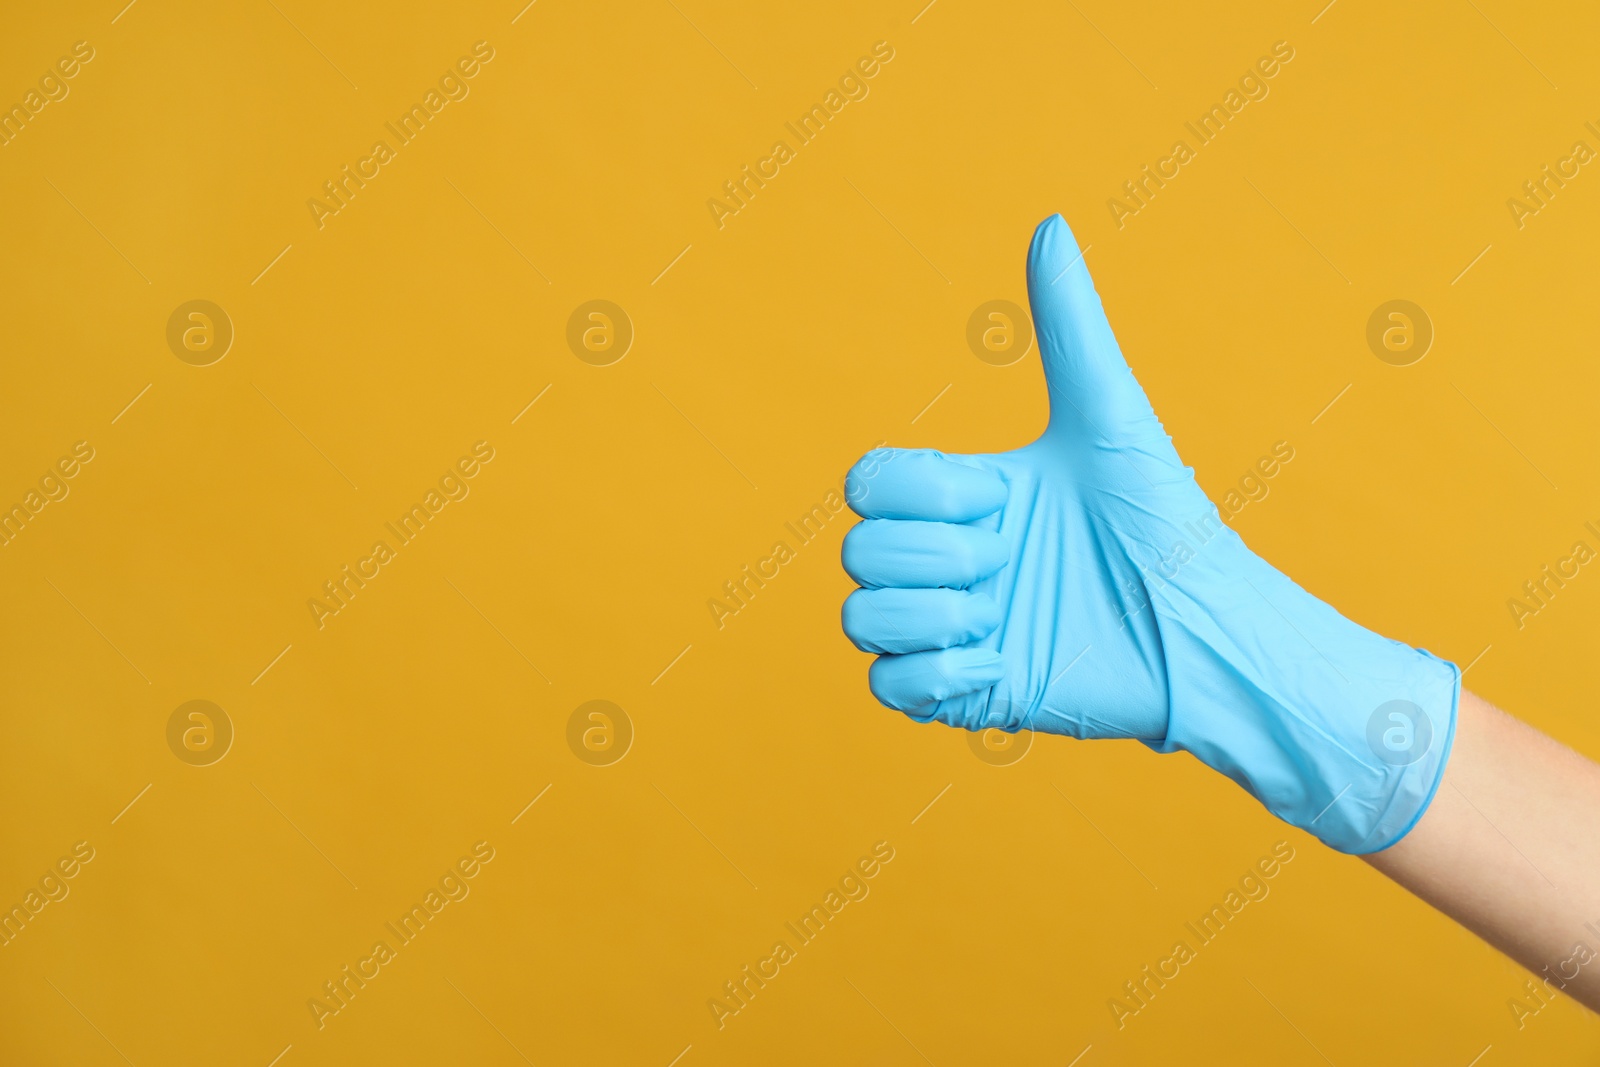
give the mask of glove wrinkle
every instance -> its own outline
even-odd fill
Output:
[[[1028,289],[1050,403],[1050,420],[1038,439],[1014,451],[971,456],[879,448],[862,459],[847,477],[847,498],[868,522],[847,534],[843,556],[850,574],[867,588],[960,586],[994,601],[992,630],[959,629],[945,612],[903,607],[891,634],[875,633],[858,606],[845,622],[858,646],[907,651],[882,656],[873,666],[873,692],[914,719],[973,730],[1024,728],[1082,738],[1134,738],[1161,753],[1185,751],[1237,782],[1275,815],[1347,853],[1385,849],[1415,825],[1439,786],[1453,739],[1461,673],[1455,665],[1365,629],[1335,611],[1249,550],[1201,490],[1122,355],[1071,229],[1058,215],[1040,224],[1029,250]]]

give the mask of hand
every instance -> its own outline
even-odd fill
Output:
[[[1050,399],[1049,424],[1039,440],[1009,453],[961,456],[922,450],[877,450],[860,460],[847,478],[847,499],[864,520],[844,539],[843,566],[861,586],[844,605],[844,632],[864,651],[882,653],[868,672],[871,690],[885,704],[916,719],[972,729],[1028,729],[1083,738],[1138,738],[1160,751],[1186,750],[1236,780],[1277,814],[1346,851],[1366,852],[1390,845],[1420,817],[1441,776],[1455,717],[1460,672],[1431,656],[1366,631],[1313,597],[1252,553],[1224,523],[1180,459],[1119,350],[1074,238],[1056,215],[1038,226],[1029,252],[1028,285]],[[1370,723],[1401,715],[1400,749],[1371,743]]]

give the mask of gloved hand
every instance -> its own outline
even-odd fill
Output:
[[[1454,665],[1364,629],[1308,593],[1249,550],[1224,523],[1179,457],[1119,350],[1074,238],[1060,215],[1039,225],[1028,258],[1028,289],[1050,397],[1049,423],[1042,437],[1015,452],[950,456],[929,450],[874,450],[847,476],[846,497],[863,520],[844,538],[843,567],[861,587],[844,602],[843,629],[860,650],[881,654],[868,671],[871,690],[881,702],[916,719],[970,729],[1027,729],[1082,738],[1137,738],[1161,752],[1186,751],[1236,781],[1275,814],[1345,853],[1377,852],[1399,840],[1422,815],[1440,782],[1453,735],[1461,675]]]

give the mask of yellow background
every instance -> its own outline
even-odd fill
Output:
[[[1256,551],[1367,626],[1472,666],[1467,685],[1593,756],[1592,659],[1600,580],[1583,574],[1519,631],[1505,603],[1599,519],[1592,311],[1600,180],[1585,170],[1519,231],[1504,203],[1600,119],[1593,5],[1303,3],[991,5],[958,0],[772,5],[705,0],[371,5],[115,1],[12,9],[0,39],[0,101],[19,99],[79,39],[97,54],[0,156],[4,212],[0,499],[16,502],[79,439],[97,456],[0,556],[5,647],[0,899],[8,908],[81,839],[97,856],[0,956],[0,1060],[20,1064],[639,1063],[1317,1063],[1580,1064],[1600,1050],[1594,1021],[1565,1001],[1516,1027],[1523,972],[1356,861],[1325,851],[1201,765],[1134,745],[1042,738],[1012,767],[983,763],[961,735],[877,707],[839,626],[841,514],[719,631],[706,605],[877,442],[979,452],[1024,444],[1045,416],[1037,355],[995,368],[966,347],[967,316],[989,299],[1026,303],[1022,264],[1033,224],[1058,209],[1073,222],[1126,353],[1201,483],[1217,498],[1281,439],[1297,454],[1233,523]],[[429,528],[319,632],[305,604],[480,439],[497,455]],[[1119,1033],[1106,1004],[1280,839],[1297,855],[1235,922]],[[480,839],[497,850],[471,887],[319,1032],[306,1004]],[[480,39],[496,50],[470,87],[320,231],[305,204]],[[880,39],[896,50],[869,88],[720,231],[705,204]],[[1296,55],[1215,142],[1119,231],[1105,203],[1282,39]],[[896,850],[870,888],[720,1031],[706,1005],[879,840]],[[1368,314],[1396,297],[1425,307],[1438,336],[1420,364],[1386,366],[1365,345]],[[567,316],[591,298],[625,307],[637,336],[622,362],[595,368],[567,349]],[[167,316],[191,298],[219,303],[237,334],[221,362],[196,368],[167,349]],[[166,746],[168,716],[192,698],[224,707],[237,735],[220,763],[189,767]],[[620,763],[589,767],[567,747],[568,716],[593,698],[624,708],[636,738]]]

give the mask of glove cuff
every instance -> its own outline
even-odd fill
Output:
[[[1434,735],[1434,744],[1424,758],[1403,767],[1387,813],[1389,817],[1381,820],[1369,837],[1369,842],[1350,851],[1354,854],[1365,854],[1382,851],[1396,844],[1412,830],[1427,810],[1443,781],[1446,766],[1452,751],[1458,718],[1462,676],[1459,668],[1452,662],[1443,660],[1424,649],[1416,649],[1417,654],[1448,670],[1448,694],[1428,716]],[[1383,830],[1390,831],[1387,837],[1380,836]]]
[[[1186,751],[1238,783],[1277,816],[1348,854],[1365,854],[1391,847],[1415,826],[1439,787],[1453,742],[1461,684],[1460,670],[1452,663],[1362,628],[1296,585],[1235,541],[1215,565],[1232,580],[1176,583],[1157,598],[1157,619],[1169,669],[1169,720],[1166,738],[1146,744],[1158,752]]]

